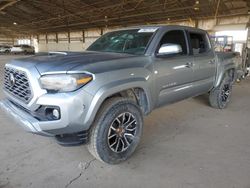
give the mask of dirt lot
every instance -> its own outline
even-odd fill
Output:
[[[30,134],[23,131],[20,127],[16,125],[1,112],[0,113],[0,188],[32,187],[36,188],[45,187],[81,187],[92,188],[128,187],[135,188],[139,187],[190,188],[250,188],[250,125],[249,121],[250,113],[250,78],[234,86],[233,99],[227,110],[216,110],[208,106],[207,100],[204,96],[180,102],[176,104],[156,110],[146,118],[143,138],[135,154],[127,161],[119,165],[112,166],[103,164],[93,158],[84,146],[72,147],[63,147],[56,144],[53,139]],[[0,56],[1,86],[2,87],[4,64],[14,56]],[[3,98],[3,93],[1,88],[0,98]]]

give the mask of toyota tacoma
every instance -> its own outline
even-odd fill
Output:
[[[138,145],[143,129],[143,116],[147,115],[154,109],[188,98],[204,94],[209,94],[209,100],[212,107],[222,109],[228,105],[231,96],[232,86],[237,74],[236,65],[237,58],[235,53],[215,53],[207,32],[195,28],[180,26],[143,26],[123,29],[107,33],[100,37],[84,52],[54,52],[32,56],[12,61],[6,64],[4,76],[4,91],[6,98],[1,101],[0,106],[8,115],[29,132],[41,135],[54,137],[58,143],[65,146],[83,144],[87,144],[90,153],[103,162],[111,164],[116,164],[125,160],[132,154]]]

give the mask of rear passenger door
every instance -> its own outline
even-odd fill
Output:
[[[210,43],[210,41],[207,33],[203,31],[188,31],[189,34],[190,48],[192,52],[194,59],[193,69],[194,71],[194,87],[197,92],[197,95],[209,91],[213,85],[215,79],[216,71],[216,64],[215,55]]]

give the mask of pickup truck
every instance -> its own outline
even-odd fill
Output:
[[[129,158],[137,147],[142,134],[143,126],[143,116],[147,115],[154,109],[188,98],[204,94],[209,94],[209,100],[212,107],[219,109],[225,108],[230,101],[233,83],[236,77],[236,56],[232,53],[221,53],[217,55],[214,51],[207,32],[199,29],[181,26],[144,26],[140,27],[127,28],[107,33],[100,37],[84,52],[54,52],[32,56],[17,60],[13,60],[5,65],[4,87],[5,99],[1,100],[0,106],[9,116],[29,132],[41,135],[54,137],[57,142],[63,146],[86,144],[91,154],[101,161],[110,164],[117,164]]]

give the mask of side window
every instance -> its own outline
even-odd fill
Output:
[[[191,45],[193,52],[194,56],[195,55],[199,54],[204,53],[210,50],[211,46],[210,48],[210,43],[209,43],[207,35],[204,33],[194,33],[190,32],[190,37]]]
[[[182,50],[182,53],[178,54],[181,55],[187,55],[187,47],[185,35],[183,31],[181,30],[171,30],[173,31],[168,31],[162,38],[160,42],[159,47],[163,45],[164,44],[168,44],[168,43],[172,44],[176,44],[181,46]]]

